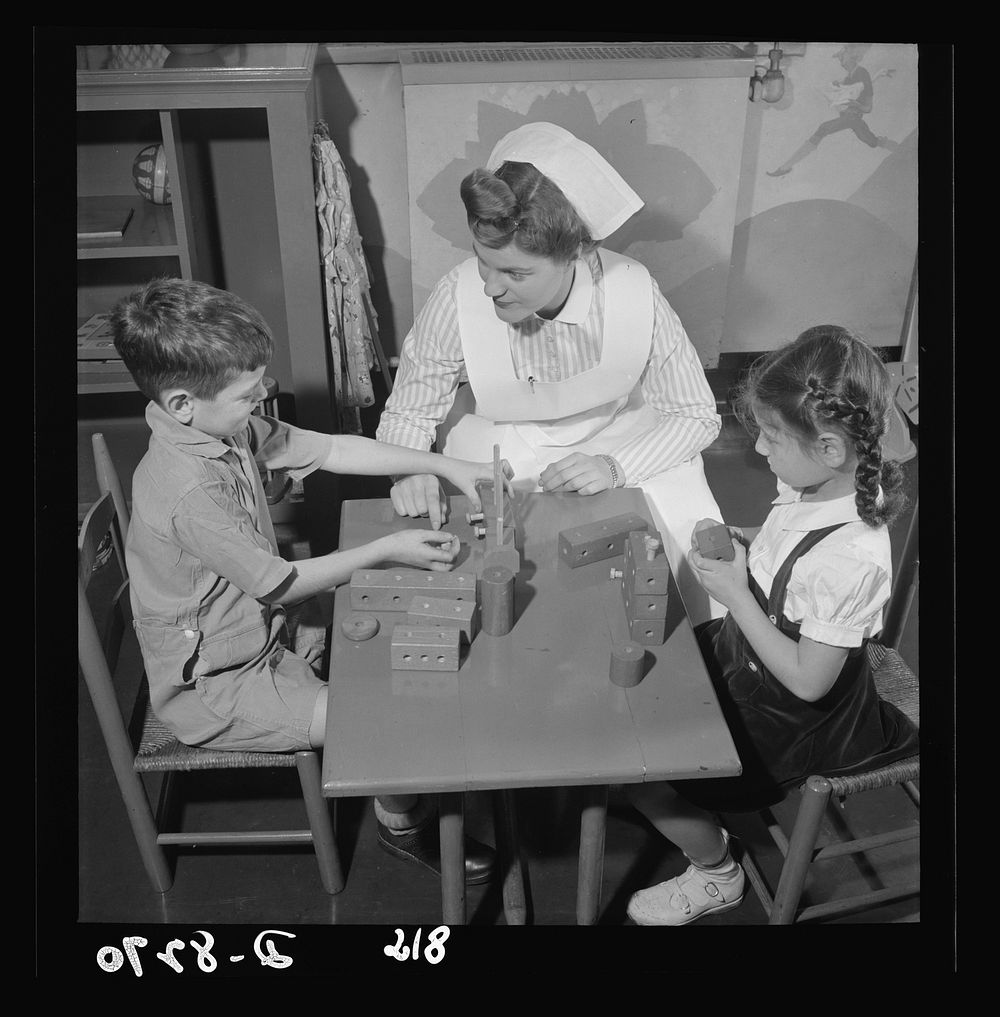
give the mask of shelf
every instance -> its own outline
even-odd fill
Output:
[[[126,368],[120,361],[78,361],[78,379],[77,390],[78,394],[91,394],[129,392],[138,392],[137,388]]]
[[[156,257],[180,254],[171,205],[156,205],[136,195],[132,196],[121,196],[122,200],[132,200],[135,211],[123,237],[114,239],[77,240],[77,259],[95,259]]]

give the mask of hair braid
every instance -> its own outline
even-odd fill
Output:
[[[856,502],[860,519],[874,527],[892,522],[906,502],[901,489],[903,475],[899,463],[883,460],[882,445],[892,407],[892,393],[888,376],[879,356],[862,337],[841,326],[823,325],[807,329],[793,342],[759,359],[751,368],[737,395],[737,412],[746,423],[756,416],[758,406],[776,414],[801,442],[811,443],[827,426],[842,435],[854,452],[858,463],[855,472]]]
[[[845,396],[832,393],[823,387],[817,378],[811,377],[806,382],[808,395],[814,402],[814,410],[817,420],[825,420],[839,427],[845,436],[852,441],[858,462],[855,473],[856,503],[860,519],[873,526],[880,525],[896,514],[892,509],[892,501],[889,496],[901,484],[901,472],[896,464],[883,460],[881,442],[885,429],[884,420],[873,415],[867,405],[856,403]],[[880,488],[884,500],[879,504]]]

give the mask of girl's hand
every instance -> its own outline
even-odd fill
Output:
[[[382,558],[422,568],[438,571],[450,570],[460,548],[459,537],[440,531],[420,529],[414,530],[399,530],[382,538],[380,550]]]
[[[693,528],[691,539],[691,547],[697,549],[698,546],[696,534],[701,530],[708,529],[718,525],[723,525],[720,521],[706,518],[698,521]],[[748,538],[745,534],[743,528],[727,525],[725,526],[731,538],[738,543],[742,544],[748,550],[752,541],[752,536]],[[752,528],[756,532],[759,528]]]
[[[609,464],[602,458],[577,452],[563,458],[547,466],[541,473],[539,479],[543,492],[575,492],[582,495],[591,495],[613,487],[612,474]]]
[[[747,552],[741,540],[734,540],[734,559],[730,562],[704,558],[694,546],[688,553],[687,560],[700,584],[713,598],[731,610],[735,602],[749,591],[746,563]],[[736,528],[728,528],[734,536],[742,536]]]
[[[492,461],[482,463],[448,458],[442,460],[447,464],[447,472],[441,474],[454,483],[469,500],[471,511],[478,512],[482,507],[475,485],[478,481],[494,481],[494,465]],[[509,495],[512,491],[510,480],[514,471],[506,459],[500,461],[504,489]]]

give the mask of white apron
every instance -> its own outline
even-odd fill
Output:
[[[514,469],[514,489],[539,492],[539,474],[550,464],[573,453],[617,455],[622,444],[637,432],[648,430],[659,416],[645,401],[639,384],[652,347],[653,309],[648,271],[636,261],[603,249],[598,252],[604,269],[605,321],[600,364],[571,378],[551,383],[521,381],[515,375],[506,323],[497,318],[491,301],[484,293],[475,258],[460,266],[457,290],[457,315],[469,385],[460,387],[450,413],[438,430],[438,448],[448,455],[469,460],[489,461],[495,443]],[[722,518],[705,478],[700,454],[641,483],[655,525],[664,538],[665,549],[693,625],[725,613],[724,609],[709,598],[691,572],[686,560],[694,525],[700,518]]]

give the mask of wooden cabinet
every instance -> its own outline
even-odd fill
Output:
[[[220,128],[254,110],[264,120],[269,154],[267,193],[254,192],[251,200],[273,206],[274,250],[248,249],[243,256],[274,259],[261,290],[275,290],[275,312],[266,316],[289,375],[281,390],[293,396],[294,421],[305,428],[329,432],[336,430],[328,377],[321,260],[315,206],[311,145],[314,122],[313,76],[317,44],[277,44],[221,45],[208,52],[180,52],[187,47],[79,47],[77,65],[78,195],[134,195],[137,208],[125,237],[116,241],[91,241],[78,246],[78,322],[108,308],[120,296],[156,274],[203,279],[215,285],[230,286],[212,272],[211,223],[199,221],[203,190],[208,187],[211,167],[193,164],[186,154],[187,118],[204,130],[205,114],[215,114]],[[131,180],[132,161],[140,149],[159,140],[165,147],[171,181],[172,205],[152,206],[137,194]],[[95,382],[93,377],[80,383],[79,392],[102,391],[99,385],[132,384],[123,380]],[[255,304],[258,293],[244,291],[241,295]]]
[[[176,111],[82,111],[77,118],[78,212],[77,265],[77,327],[105,311],[137,285],[155,276],[197,278],[191,219],[187,206],[189,187],[178,142],[178,124]],[[100,332],[83,343],[78,332],[78,393],[133,392],[137,390],[111,346],[106,348]],[[133,165],[139,153],[162,145],[171,201],[158,203],[141,196],[133,181]],[[85,218],[91,227],[106,217],[108,225],[125,224],[121,237],[86,238],[78,234]],[[99,210],[102,216],[86,215]]]

